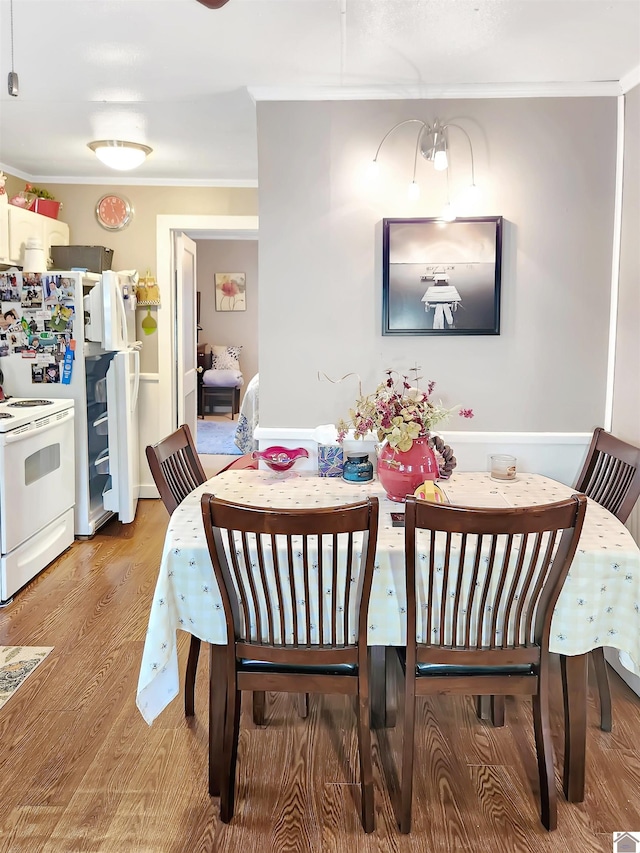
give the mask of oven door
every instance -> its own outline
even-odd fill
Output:
[[[0,536],[2,553],[6,555],[75,504],[75,475],[73,410],[69,409],[38,421],[36,428],[19,429],[0,435],[0,503],[1,513]]]

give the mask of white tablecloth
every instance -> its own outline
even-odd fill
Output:
[[[200,496],[205,491],[222,498],[263,507],[326,506],[349,503],[371,494],[381,500],[378,543],[369,614],[368,642],[372,645],[403,645],[407,639],[404,603],[404,529],[391,526],[390,512],[402,510],[402,505],[387,500],[378,481],[355,485],[338,478],[321,478],[289,472],[277,475],[267,471],[246,470],[221,473],[189,495],[173,514],[169,523],[157,584],[152,603],[139,680],[137,698],[138,709],[150,724],[180,691],[175,630],[180,628],[210,643],[226,643],[224,611],[208,553],[201,519]],[[612,515],[590,500],[579,548],[557,604],[551,626],[550,651],[570,655],[582,654],[598,646],[611,646],[626,653],[625,660],[640,675],[640,550],[627,529]],[[539,475],[520,474],[516,481],[495,484],[486,473],[455,473],[443,487],[452,503],[475,505],[537,505],[562,499],[574,493],[571,488]]]

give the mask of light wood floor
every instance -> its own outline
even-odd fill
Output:
[[[250,853],[269,850],[275,853],[395,851],[510,851],[612,851],[612,831],[640,829],[640,700],[613,674],[614,732],[600,733],[594,694],[590,692],[586,801],[578,805],[564,802],[558,772],[559,830],[548,835],[539,824],[530,710],[527,701],[507,700],[507,726],[498,730],[476,719],[470,698],[423,699],[418,712],[414,828],[410,838],[398,835],[393,812],[394,786],[387,783],[380,767],[397,759],[401,727],[374,736],[376,833],[364,836],[356,808],[359,795],[354,719],[349,699],[312,697],[309,719],[299,719],[291,698],[269,695],[267,725],[257,729],[243,712],[236,816],[230,826],[219,823],[217,801],[207,795],[207,656],[198,677],[195,719],[187,723],[178,699],[148,728],[135,707],[135,693],[147,619],[167,518],[160,501],[141,501],[136,522],[126,527],[111,521],[92,541],[78,542],[0,612],[0,644],[52,645],[54,651],[0,712],[0,852],[5,853],[196,853]],[[562,723],[559,676],[556,671],[553,725],[558,764],[562,755]],[[187,644],[185,635],[180,640],[181,664],[184,672]]]

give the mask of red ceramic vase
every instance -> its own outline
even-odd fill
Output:
[[[429,442],[429,436],[421,436],[413,441],[411,448],[405,452],[392,448],[386,441],[378,455],[378,477],[389,499],[398,502],[404,502],[407,494],[413,494],[416,488],[426,480],[436,480],[439,475],[437,460],[434,451]]]

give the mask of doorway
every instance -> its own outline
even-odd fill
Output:
[[[175,247],[176,235],[185,234],[192,239],[200,240],[207,239],[258,239],[258,216],[162,215],[156,218],[156,247],[157,279],[160,291],[161,306],[158,310],[158,374],[144,374],[141,378],[141,393],[144,403],[144,410],[141,414],[140,435],[141,452],[149,444],[153,444],[178,427],[178,385],[176,350],[180,344],[181,332],[176,321],[176,260]],[[152,496],[157,493],[149,474],[149,482],[142,484],[142,496]]]

